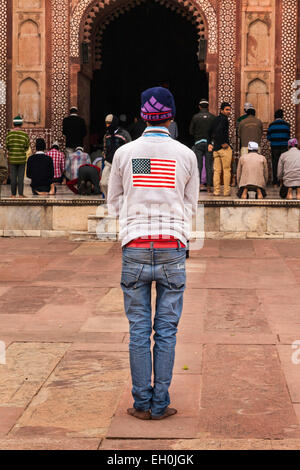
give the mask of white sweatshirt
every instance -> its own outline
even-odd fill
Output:
[[[108,210],[111,215],[119,216],[119,235],[123,246],[132,240],[143,236],[156,235],[173,236],[185,245],[190,235],[190,224],[192,216],[196,213],[199,193],[199,174],[196,156],[188,147],[172,139],[166,127],[147,127],[143,135],[136,140],[124,145],[117,150],[114,157],[108,187]]]

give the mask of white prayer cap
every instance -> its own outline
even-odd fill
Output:
[[[244,106],[244,110],[247,111],[250,109],[255,109],[253,105],[249,102],[246,102]]]
[[[258,151],[259,145],[258,147],[258,143],[254,142],[249,142],[248,145],[248,150],[253,151]]]

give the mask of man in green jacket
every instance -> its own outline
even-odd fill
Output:
[[[25,132],[19,128],[23,125],[23,120],[19,115],[13,119],[14,129],[8,132],[6,140],[6,146],[8,153],[8,159],[10,166],[10,171],[11,189],[12,197],[16,197],[17,187],[18,189],[19,197],[25,197],[23,193],[24,191],[24,177],[26,162],[26,153],[29,148],[30,142],[29,137],[26,132]]]

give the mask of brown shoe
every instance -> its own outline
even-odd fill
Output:
[[[129,408],[128,410],[127,408],[127,413],[132,416],[138,419],[145,420],[149,420],[151,419],[151,415],[150,410],[146,411],[136,410],[138,409],[133,408]]]
[[[154,416],[152,414],[152,420],[159,420],[164,419],[171,416],[176,414],[177,412],[178,411],[174,408],[169,408],[168,406],[163,414],[164,415]]]

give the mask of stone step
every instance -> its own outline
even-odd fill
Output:
[[[74,241],[80,242],[87,241],[96,240],[103,242],[107,241],[111,242],[114,241],[118,241],[118,238],[116,234],[107,232],[108,233],[102,233],[82,231],[82,232],[79,231],[69,232],[69,240]]]
[[[105,215],[107,216],[100,216],[96,215],[98,216],[89,216],[88,219],[88,232],[91,233],[118,233],[119,229],[119,223],[117,218],[116,217]]]

